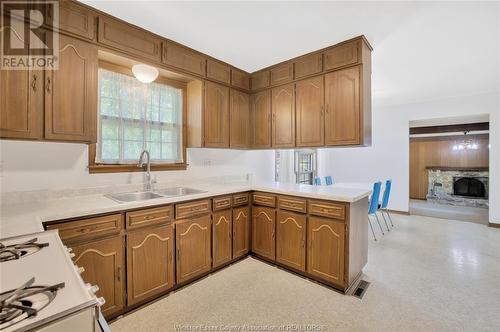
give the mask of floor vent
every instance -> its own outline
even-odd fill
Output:
[[[361,280],[358,285],[356,289],[353,293],[353,296],[358,297],[356,298],[362,299],[370,283],[364,280]]]

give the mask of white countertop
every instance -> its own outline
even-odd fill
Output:
[[[371,191],[364,186],[347,185],[317,186],[279,183],[275,182],[266,183],[244,184],[189,184],[185,186],[207,191],[205,193],[185,196],[153,199],[145,201],[125,203],[119,203],[101,194],[46,200],[24,203],[4,205],[0,206],[0,238],[15,236],[43,231],[43,222],[56,220],[111,212],[191,200],[252,190],[326,200],[339,201],[353,203],[369,195]]]

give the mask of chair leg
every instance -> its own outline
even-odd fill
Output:
[[[389,219],[391,226],[394,227],[391,216],[390,215],[388,211],[386,209],[385,211]]]
[[[390,229],[389,229],[387,221],[382,211],[380,212],[382,216],[388,232],[390,232]]]
[[[381,231],[382,235],[384,235],[384,232],[379,219],[377,214],[375,212],[374,214],[375,216],[378,224]]]
[[[377,241],[377,239],[374,232],[372,224],[370,218],[370,216],[368,216],[368,220],[373,236],[375,241]]]

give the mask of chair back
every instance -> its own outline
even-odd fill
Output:
[[[316,185],[321,185],[321,179],[319,177],[315,177],[314,180],[313,184]]]
[[[328,187],[328,185],[332,185],[333,184],[333,180],[331,176],[326,176],[325,179],[325,183]]]
[[[386,181],[386,183],[384,193],[381,206],[382,209],[386,209],[388,204],[391,191],[392,181],[390,179]]]
[[[370,214],[375,214],[378,208],[379,200],[381,188],[381,182],[375,182],[373,186],[373,190],[371,198],[368,212]]]

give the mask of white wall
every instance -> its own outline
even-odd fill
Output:
[[[0,174],[1,192],[5,192],[60,189],[94,187],[93,186],[141,183],[143,179],[143,173],[138,172],[130,173],[88,174],[88,147],[84,144],[0,140],[0,163],[2,167]],[[158,182],[173,181],[178,181],[215,176],[253,174],[253,178],[257,180],[273,180],[274,174],[274,151],[248,151],[213,149],[188,149],[187,160],[189,164],[187,171],[174,171],[152,172],[153,176],[157,176]]]
[[[490,221],[500,223],[500,167],[500,98],[498,93],[487,93],[482,94],[389,107],[378,107],[374,101],[373,108],[373,141],[371,147],[358,148],[322,149],[318,151],[318,172],[320,176],[333,175],[334,181],[341,182],[359,181],[366,182],[372,182],[391,178],[393,182],[393,193],[389,208],[408,212],[409,196],[409,121],[416,120],[484,114],[490,114],[490,141],[491,145],[490,154]]]

